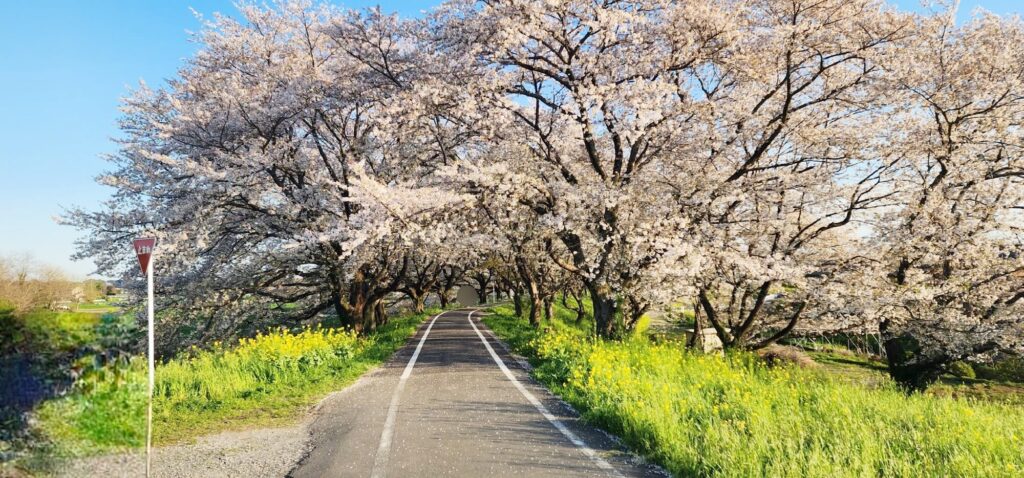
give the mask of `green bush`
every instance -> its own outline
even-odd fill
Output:
[[[679,341],[655,344],[645,340],[614,342],[594,340],[586,334],[566,327],[552,327],[549,332],[531,330],[524,322],[502,313],[484,319],[501,336],[510,338],[509,344],[535,363],[535,376],[583,413],[584,419],[622,437],[633,449],[665,467],[676,476],[721,477],[824,477],[1021,476],[1024,466],[1024,410],[1010,406],[915,394],[908,397],[890,382],[878,389],[839,381],[822,372],[792,367],[768,368],[750,354],[732,354],[726,357],[690,354]]]
[[[1010,357],[996,362],[990,365],[978,365],[975,367],[979,378],[998,381],[1024,383],[1024,357]]]
[[[950,363],[949,372],[954,376],[967,379],[973,379],[977,378],[975,370],[970,363],[960,361]]]
[[[59,312],[40,309],[20,315],[18,320],[36,350],[45,349],[56,353],[71,352],[95,340],[95,330],[100,318],[97,314],[70,312]]]

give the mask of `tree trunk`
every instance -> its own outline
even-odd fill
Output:
[[[554,305],[552,297],[548,296],[543,300],[545,320],[551,322],[554,318]]]
[[[388,319],[386,308],[383,299],[379,299],[375,305],[375,325],[379,326],[383,325],[387,323]]]
[[[513,290],[513,300],[515,315],[517,317],[522,317],[523,313],[522,294],[519,290]]]
[[[582,323],[585,317],[585,309],[584,305],[582,301],[583,295],[582,290],[578,294],[573,291],[572,296],[574,303],[573,308],[576,312],[575,324],[578,325]]]
[[[695,300],[694,307],[694,330],[688,345],[692,349],[701,352],[705,351],[703,328],[704,330],[704,322],[699,303]]]
[[[539,327],[542,311],[543,305],[543,301],[539,297],[535,295],[531,295],[530,299],[529,318],[529,323],[535,327]]]
[[[413,312],[417,314],[423,313],[425,309],[425,303],[426,293],[419,293],[413,292],[408,294],[413,302]]]
[[[593,303],[594,316],[596,333],[599,337],[608,338],[617,338],[620,332],[615,325],[616,299],[614,295],[608,286],[604,284],[592,284],[587,286]]]
[[[576,313],[575,324],[577,325],[581,324],[584,320],[586,315],[584,306],[579,302],[576,307]]]
[[[883,320],[880,325],[880,332],[884,337],[883,345],[890,375],[902,390],[907,394],[922,392],[939,378],[944,370],[942,358],[937,360],[926,356],[920,343],[912,334],[904,333],[897,335],[891,332],[889,320]]]
[[[711,324],[723,345],[723,348],[730,348],[733,344],[733,336],[719,320],[715,309],[708,296],[706,288],[700,288],[698,295],[698,299],[706,315],[707,321]]]
[[[530,278],[526,278],[527,292],[530,298],[530,303],[529,320],[531,325],[539,326],[544,306],[540,288],[537,283]]]
[[[369,302],[364,306],[362,316],[363,330],[368,333],[375,331],[380,323],[380,317],[378,317],[379,306],[380,304],[379,299]]]
[[[353,307],[353,318],[357,318],[358,322],[358,329],[355,331],[361,334],[367,334],[374,331],[374,305],[371,303],[364,303],[358,307],[358,314],[354,313],[355,309]]]
[[[339,298],[336,303],[335,308],[339,316],[342,327],[352,330],[359,334],[365,333],[365,324],[364,315],[367,305],[365,296],[355,292],[349,295],[349,301],[344,302]]]
[[[649,305],[638,299],[633,296],[626,296],[620,313],[623,319],[621,334],[633,331],[640,320],[648,309]]]
[[[343,303],[339,294],[334,294],[332,297],[334,308],[340,324],[344,327],[349,317],[348,311]]]
[[[449,307],[450,299],[449,295],[449,290],[442,289],[438,292],[439,302],[442,309]]]

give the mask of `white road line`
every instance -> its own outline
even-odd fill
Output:
[[[394,391],[388,410],[370,478],[383,478],[386,473],[386,467],[388,463],[400,397],[406,382],[411,374],[425,341],[438,317],[446,312],[441,312],[432,318],[404,370]]]
[[[559,420],[531,393],[519,382],[504,363],[472,320],[472,316],[475,311],[471,311],[468,317],[469,323],[481,340],[493,359],[505,375],[529,402],[559,431],[571,442],[596,463],[599,467],[608,471],[615,477],[624,478],[618,471],[602,458],[581,439],[571,431]]]

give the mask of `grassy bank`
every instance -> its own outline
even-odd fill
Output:
[[[98,345],[104,338],[105,325],[117,322],[119,317],[95,314],[41,310],[18,313],[11,307],[0,304],[0,476],[20,476],[16,468],[39,468],[51,450],[49,441],[33,426],[28,413],[41,403],[53,399],[68,389],[72,383],[71,373],[78,359],[92,351],[89,344]]]
[[[746,353],[723,357],[689,354],[679,342],[652,343],[644,337],[622,342],[594,341],[585,332],[586,324],[578,327],[560,319],[546,325],[544,333],[533,329],[522,319],[513,317],[510,309],[499,307],[484,321],[515,350],[532,360],[537,378],[580,410],[590,422],[622,437],[633,449],[665,467],[676,476],[756,477],[873,476],[1021,476],[1024,470],[1024,409],[1015,406],[925,395],[905,396],[889,383],[865,386],[832,377],[825,371],[791,367],[768,368]],[[559,311],[559,316],[568,318],[568,311]]]
[[[73,312],[60,312],[45,310],[37,310],[18,315],[9,310],[0,310],[0,315],[4,316],[1,324],[4,328],[4,344],[12,349],[21,349],[51,353],[72,351],[96,339],[96,328],[103,318],[100,314]]]
[[[362,337],[336,329],[313,328],[297,331],[277,330],[231,344],[216,344],[209,349],[192,351],[158,366],[154,406],[154,440],[159,444],[171,443],[212,432],[255,425],[271,425],[293,420],[320,397],[353,381],[369,369],[381,363],[400,347],[428,314],[397,318],[370,336]],[[72,394],[46,403],[37,409],[38,427],[55,445],[60,454],[73,456],[140,446],[144,444],[144,430],[146,377],[144,359],[136,358],[129,362],[107,367],[79,379]]]

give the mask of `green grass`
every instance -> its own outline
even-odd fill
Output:
[[[1024,474],[1024,410],[1016,406],[920,394],[907,397],[887,379],[869,387],[825,371],[792,367],[768,368],[750,354],[731,354],[726,357],[688,353],[681,342],[670,340],[654,343],[642,337],[617,343],[595,340],[580,329],[557,319],[536,331],[504,306],[483,320],[517,352],[528,357],[535,366],[534,376],[581,411],[586,420],[623,438],[634,449],[678,476],[750,477],[957,476],[1009,477]]]
[[[100,315],[40,310],[17,314],[12,307],[0,303],[0,386],[6,387],[0,393],[0,476],[18,475],[17,468],[41,468],[47,461],[46,456],[50,443],[31,427],[31,421],[23,413],[37,401],[52,397],[69,383],[68,371],[71,364],[86,345],[98,340],[97,327],[101,320]]]
[[[411,336],[427,314],[394,319],[371,336],[361,337],[335,329],[316,328],[293,332],[278,330],[230,345],[218,344],[207,350],[197,350],[158,366],[154,408],[154,441],[159,444],[174,443],[215,431],[279,424],[292,421],[323,395],[349,384],[369,369],[383,362]],[[37,410],[40,428],[55,444],[62,455],[76,456],[112,450],[140,447],[144,442],[145,392],[145,363],[141,357],[127,363],[106,367],[78,381],[74,394],[46,403]]]
[[[81,303],[73,305],[73,307],[76,312],[105,313],[117,312],[119,309],[116,305],[109,303],[93,304],[95,303]]]
[[[993,380],[978,378],[973,379],[945,375],[927,389],[926,394],[940,397],[959,398],[967,398],[982,401],[1015,405],[1024,406],[1024,384],[1017,382]],[[877,359],[857,354],[852,351],[836,346],[834,350],[808,351],[815,362],[822,366],[822,370],[837,379],[867,386],[888,386],[890,381],[885,363]]]
[[[28,339],[39,348],[55,351],[68,351],[76,349],[96,339],[96,327],[100,321],[100,316],[92,313],[60,312],[45,310],[37,310],[24,314],[18,318],[25,333],[29,334]]]

